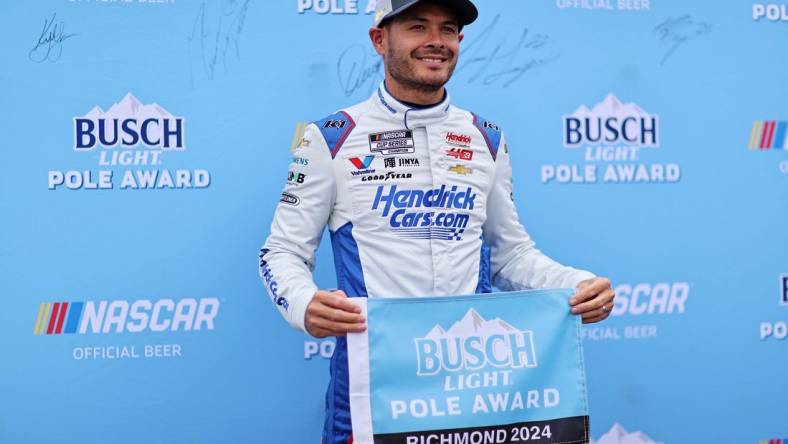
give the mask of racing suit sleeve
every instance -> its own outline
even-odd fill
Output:
[[[330,215],[336,196],[336,180],[333,170],[331,156],[324,139],[315,125],[309,124],[291,163],[287,182],[274,215],[269,235],[260,252],[259,275],[272,301],[283,316],[294,327],[306,332],[304,319],[307,306],[318,289],[312,277],[314,267],[315,253]]]
[[[496,162],[496,169],[491,191],[488,196],[487,207],[487,218],[483,228],[483,239],[490,249],[491,272],[492,282],[495,287],[507,291],[537,288],[575,288],[580,281],[595,277],[592,273],[562,265],[544,254],[536,248],[534,242],[519,221],[519,217],[512,196],[512,172],[509,155],[505,140],[501,136]]]

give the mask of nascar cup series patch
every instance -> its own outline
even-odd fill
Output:
[[[587,443],[589,438],[587,397],[579,317],[570,314],[568,302],[575,290],[551,289],[451,297],[378,299],[352,298],[366,313],[368,328],[366,332],[348,335],[351,408],[354,444],[427,444],[431,443],[472,444],[536,442],[541,443]]]

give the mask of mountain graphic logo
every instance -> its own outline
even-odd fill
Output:
[[[615,423],[608,432],[603,435],[597,441],[591,440],[591,444],[665,444],[653,440],[642,432],[637,432],[629,433],[624,427],[618,423]]]
[[[108,148],[120,146],[128,148],[141,144],[153,148],[185,150],[184,139],[185,118],[175,116],[156,103],[144,104],[130,92],[119,101],[105,111],[99,106],[95,106],[83,116],[74,118],[74,148],[79,151],[92,149],[99,145]]]
[[[357,157],[353,157],[348,160],[354,165],[356,169],[361,170],[368,169],[371,165],[375,157],[374,155],[368,155],[362,160]]]
[[[635,103],[623,103],[613,93],[609,93],[603,100],[590,109],[583,104],[571,114],[563,116],[564,128],[564,146],[568,148],[599,145],[618,146],[659,147],[659,116],[649,114]]]
[[[537,366],[536,351],[532,330],[521,331],[499,318],[485,320],[475,309],[470,308],[462,318],[446,329],[437,324],[423,337],[415,339],[417,358],[417,375],[422,376],[434,375],[442,371],[454,372],[459,371],[476,371],[487,367],[502,368],[528,368]]]

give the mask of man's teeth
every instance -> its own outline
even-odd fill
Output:
[[[445,60],[442,59],[432,58],[420,58],[420,60],[436,63],[441,63]]]

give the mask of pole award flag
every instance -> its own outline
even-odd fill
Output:
[[[379,299],[353,298],[366,312],[368,327],[367,332],[348,335],[351,409],[354,444],[405,444],[471,444],[535,442],[540,443],[587,443],[589,438],[587,398],[579,317],[571,314],[568,303],[575,290],[549,289],[467,296]]]

